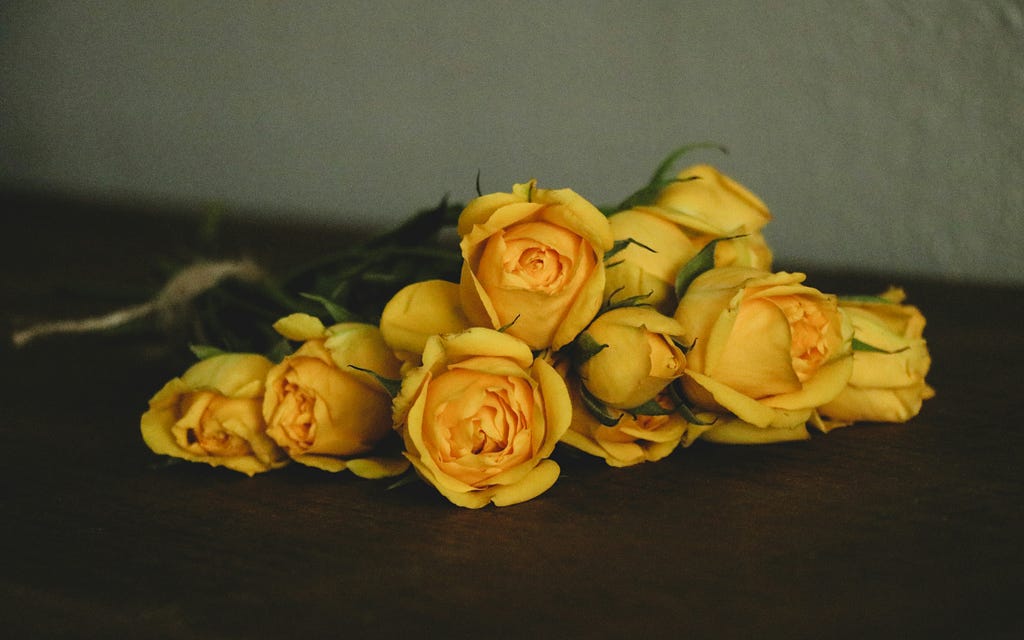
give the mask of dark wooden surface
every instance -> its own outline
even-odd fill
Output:
[[[904,279],[911,300],[926,312],[936,396],[909,425],[860,425],[801,443],[749,448],[697,445],[658,463],[622,470],[559,453],[564,475],[548,493],[522,506],[476,511],[457,509],[421,483],[388,491],[383,484],[294,467],[252,478],[202,465],[163,465],[141,442],[137,421],[150,395],[180,370],[181,360],[148,336],[58,338],[0,356],[0,433],[3,558],[0,562],[0,624],[6,637],[254,638],[259,637],[538,637],[845,638],[906,637],[1019,637],[1024,578],[1021,462],[1024,451],[1022,289]],[[192,224],[159,213],[10,196],[3,201],[0,303],[7,323],[101,311],[160,281],[159,260],[188,247]],[[269,226],[232,226],[228,250],[280,262],[342,242],[344,233],[273,228]],[[812,273],[811,284],[853,292],[874,292],[888,279]],[[115,297],[102,284],[127,287]]]

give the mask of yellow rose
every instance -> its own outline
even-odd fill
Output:
[[[253,354],[221,354],[196,363],[180,377],[172,379],[149,401],[149,409],[141,417],[141,429],[144,442],[156,453],[226,467],[250,475],[287,464],[288,458],[265,433],[265,426],[260,410],[266,374],[272,365],[266,358]]]
[[[418,362],[428,338],[434,334],[456,333],[467,329],[470,325],[463,312],[459,298],[459,288],[457,284],[440,280],[431,280],[411,284],[399,291],[385,306],[380,321],[380,330],[387,345],[404,361]]]
[[[686,356],[672,338],[683,334],[683,327],[675,320],[647,307],[626,307],[611,310],[597,317],[581,336],[588,344],[601,349],[578,365],[578,371],[584,387],[595,397],[606,405],[621,409],[631,409],[653,399],[671,382],[682,375],[686,365]]]
[[[771,270],[772,254],[760,230],[772,219],[770,213],[761,200],[742,186],[709,165],[697,165],[683,170],[677,176],[679,180],[663,188],[652,206],[639,206],[612,215],[609,219],[615,241],[631,239],[645,246],[631,245],[615,255],[613,262],[617,264],[607,270],[606,295],[616,294],[623,297],[650,294],[646,301],[663,313],[671,314],[677,303],[674,287],[676,275],[682,266],[714,239],[732,237],[728,242],[719,242],[715,248],[715,266],[746,266],[763,270]]]
[[[924,400],[934,396],[934,390],[924,382],[931,362],[926,343],[922,336],[926,319],[916,307],[902,304],[906,294],[900,289],[891,289],[877,302],[840,301],[840,306],[851,319],[856,340],[877,350],[855,350],[853,354],[853,371],[848,384],[837,397],[820,408],[819,413],[830,421],[826,428],[841,426],[863,420],[881,422],[904,422],[917,415]]]
[[[358,323],[342,323],[326,328],[314,317],[295,313],[275,323],[274,328],[289,339],[304,341],[300,348],[268,372],[265,397],[262,409],[267,425],[267,433],[297,462],[329,471],[339,471],[348,468],[360,476],[378,477],[400,473],[405,464],[395,465],[384,459],[370,458],[349,459],[370,452],[391,430],[391,398],[382,385],[368,370],[384,378],[398,378],[400,364],[384,342],[376,326]]]
[[[613,426],[604,426],[585,408],[578,389],[578,382],[571,383],[573,411],[570,429],[562,436],[562,442],[584,452],[604,459],[609,466],[618,467],[630,466],[649,461],[657,461],[671,454],[680,443],[689,425],[681,415],[675,413],[667,415],[643,415],[633,416],[627,413],[618,412],[619,422]],[[662,399],[658,399],[665,406],[671,406]]]
[[[814,409],[834,399],[849,381],[853,363],[851,356],[852,325],[838,307],[835,297],[803,285],[803,273],[771,273],[743,267],[713,268],[695,279],[681,300],[675,316],[684,327],[686,342],[694,344],[687,354],[687,368],[682,381],[687,396],[696,406],[727,416],[731,414],[752,427],[777,429],[780,439],[804,438],[805,426]]]
[[[609,222],[615,241],[631,239],[642,246],[632,243],[612,257],[606,271],[605,295],[620,299],[646,294],[644,301],[662,313],[671,314],[677,303],[674,291],[676,275],[683,266],[700,251],[703,245],[685,233],[680,226],[648,207],[639,207],[609,216]]]
[[[709,165],[695,165],[682,170],[677,176],[678,181],[671,183],[662,190],[654,202],[655,206],[671,212],[677,222],[695,230],[707,229],[709,225],[717,231],[723,231],[730,235],[737,233],[751,233],[759,231],[772,219],[767,207],[758,197],[741,185]]]
[[[405,442],[407,456],[419,474],[454,504],[475,509],[490,503],[501,506],[529,500],[551,487],[561,471],[556,463],[548,458],[570,424],[572,410],[567,388],[561,376],[545,360],[534,358],[529,346],[515,337],[491,329],[473,328],[461,333],[430,337],[423,355],[423,366],[406,375],[395,403],[395,423]]]
[[[506,328],[506,332],[525,341],[532,349],[559,348],[570,342],[592,319],[601,305],[605,282],[603,255],[613,246],[607,218],[590,203],[569,189],[554,190],[536,189],[534,182],[514,186],[512,193],[497,193],[483,196],[471,201],[460,215],[458,227],[464,264],[461,277],[460,290],[464,313],[474,326]]]

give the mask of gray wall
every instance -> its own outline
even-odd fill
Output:
[[[776,216],[766,232],[780,258],[789,262],[966,279],[1024,283],[1024,7],[1019,0],[924,0],[573,2],[51,2],[6,0],[0,7],[0,183],[118,197],[141,197],[194,205],[213,200],[266,216],[325,217],[377,227],[437,201],[447,191],[460,200],[472,197],[478,168],[485,190],[501,190],[532,176],[548,187],[570,186],[597,203],[613,202],[643,181],[662,155],[680,143],[714,139],[732,149],[727,157],[704,151],[693,159],[713,162],[761,195]]]

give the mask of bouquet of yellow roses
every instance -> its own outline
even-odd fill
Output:
[[[900,422],[910,419],[933,392],[925,381],[930,362],[923,335],[924,319],[897,288],[876,297],[843,298],[806,286],[803,273],[772,272],[772,254],[761,231],[772,218],[765,204],[747,189],[707,164],[671,170],[687,147],[668,156],[645,187],[604,213],[571,189],[543,189],[535,181],[514,185],[509,192],[482,194],[461,208],[442,203],[395,230],[301,271],[267,297],[293,309],[268,325],[277,337],[262,353],[197,347],[201,360],[153,396],[141,421],[143,439],[154,452],[255,474],[295,462],[333,472],[348,470],[362,478],[385,478],[413,472],[458,506],[508,505],[535,498],[554,484],[561,470],[552,457],[560,442],[618,467],[659,460],[697,440],[725,443],[767,443],[807,439],[809,426],[825,431],[861,420]],[[445,246],[444,232],[454,228],[459,245]]]

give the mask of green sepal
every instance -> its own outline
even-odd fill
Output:
[[[622,415],[621,413],[617,416],[611,416],[606,405],[590,393],[582,383],[580,386],[581,396],[585,407],[602,426],[613,427],[617,425],[621,419]]]
[[[597,314],[599,316],[611,310],[628,307],[647,306],[651,304],[644,301],[652,295],[653,291],[628,297],[618,301],[612,301],[616,294],[623,290],[622,286],[611,293],[602,305]]]
[[[685,145],[673,151],[659,164],[648,183],[636,191],[620,203],[611,213],[628,209],[652,203],[662,189],[673,182],[686,181],[699,178],[695,176],[681,180],[673,177],[668,177],[672,170],[673,166],[681,157],[694,150],[701,149],[716,149],[724,153],[729,153],[725,147],[716,143],[708,142],[703,142]]]
[[[683,266],[677,274],[675,282],[675,289],[676,297],[681,299],[690,285],[697,277],[715,266],[714,253],[718,242],[739,238],[746,234],[741,235],[722,237],[713,239]]]
[[[217,347],[209,345],[204,345],[190,344],[189,349],[195,356],[198,360],[205,360],[212,357],[225,354],[229,352]]]
[[[679,413],[688,423],[704,426],[712,425],[717,421],[717,417],[710,420],[704,420],[698,417],[689,406],[684,403],[676,407],[676,413]]]
[[[584,331],[580,333],[572,343],[572,359],[577,366],[581,365],[610,345],[599,343],[588,333]]]
[[[866,343],[856,338],[852,338],[852,349],[855,351],[880,353],[889,354],[894,354],[906,351],[910,347],[904,347],[894,351],[885,350]]]
[[[335,323],[350,322],[356,320],[356,315],[347,309],[326,297],[309,293],[300,293],[301,297],[320,303],[325,309]]]
[[[685,354],[689,353],[690,350],[692,350],[696,343],[696,337],[688,345],[681,342],[674,336],[670,336],[672,343],[677,347]]]
[[[614,241],[612,249],[604,253],[604,259],[607,268],[608,265],[607,261],[631,245],[636,245],[653,253],[657,253],[656,250],[631,238],[626,238],[626,239]]]
[[[676,408],[666,408],[656,401],[651,399],[636,407],[624,410],[624,411],[634,417],[641,415],[651,416],[670,415],[675,412]]]
[[[392,398],[397,397],[400,392],[402,383],[402,379],[394,379],[386,378],[371,370],[350,364],[349,367],[362,372],[369,374],[380,383]]]
[[[671,384],[666,387],[666,392],[674,407],[674,412],[680,414],[688,423],[704,426],[713,424],[717,419],[706,421],[697,417],[690,406],[688,405],[679,379],[675,379]]]
[[[498,328],[497,331],[501,333],[504,333],[510,328],[518,321],[522,314],[517,314],[510,322]]]

